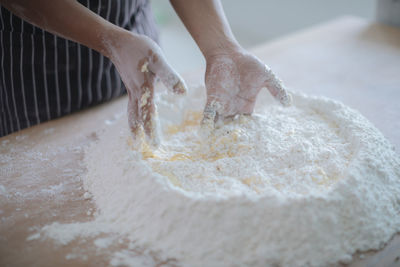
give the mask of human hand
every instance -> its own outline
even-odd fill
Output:
[[[269,91],[282,105],[287,106],[291,104],[291,96],[285,89],[281,82],[264,63],[254,56],[243,50],[241,49],[232,51],[228,50],[211,56],[206,58],[207,64],[205,79],[205,83],[207,91],[207,102],[204,111],[203,124],[212,125],[219,119],[222,119],[240,114],[250,114],[253,112],[257,96],[262,88],[266,87]]]
[[[112,35],[109,39],[104,41],[107,45],[108,56],[115,65],[124,83],[128,93],[128,123],[134,138],[139,134],[142,128],[151,143],[155,144],[158,142],[157,135],[155,117],[155,107],[153,99],[154,93],[154,85],[158,77],[167,88],[178,94],[184,94],[187,89],[184,81],[171,67],[166,61],[159,46],[148,37],[131,33],[126,31],[121,31]]]

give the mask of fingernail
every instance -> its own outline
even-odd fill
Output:
[[[292,98],[291,94],[284,90],[278,97],[280,102],[283,106],[290,106],[292,102]]]
[[[186,84],[182,81],[178,81],[178,82],[175,86],[174,84],[173,90],[175,93],[182,94],[186,94],[187,90],[187,88]]]

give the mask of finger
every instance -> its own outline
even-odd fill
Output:
[[[141,87],[140,92],[139,109],[140,119],[143,124],[143,128],[146,135],[149,141],[153,144],[158,144],[158,138],[156,128],[155,112],[154,95],[154,75],[150,73],[145,73],[145,81]]]
[[[159,77],[162,82],[168,89],[177,94],[185,94],[187,91],[187,87],[182,77],[168,64],[163,56],[157,56],[156,54],[152,54],[149,56],[150,64],[150,70],[158,77]]]
[[[201,123],[202,127],[210,128],[210,129],[214,128],[216,122],[218,118],[221,108],[221,104],[216,98],[210,97],[209,98],[205,106],[203,113],[203,118]]]
[[[128,92],[128,101],[127,110],[128,120],[128,124],[130,128],[133,139],[136,140],[139,135],[140,130],[141,128],[141,124],[139,116],[139,109],[137,96],[136,98],[133,93],[129,92],[132,90],[127,90]]]
[[[267,74],[267,79],[264,85],[268,89],[272,96],[277,100],[284,106],[288,106],[291,104],[292,100],[291,96],[284,87],[283,83],[282,82],[271,70],[268,66],[265,66],[266,76]]]

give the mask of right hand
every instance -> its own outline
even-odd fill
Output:
[[[291,97],[281,82],[270,69],[258,58],[239,47],[235,49],[229,49],[225,48],[222,52],[218,52],[211,56],[207,56],[207,65],[205,77],[205,83],[207,91],[207,102],[204,110],[203,125],[213,126],[217,120],[244,114],[249,116],[253,112],[257,97],[262,88],[267,88],[273,97],[277,100],[284,106],[289,106],[291,102]]]
[[[155,116],[155,107],[153,99],[154,93],[154,83],[158,77],[166,87],[175,93],[180,94],[184,94],[187,90],[184,80],[172,68],[166,61],[159,46],[149,38],[143,35],[136,34],[126,31],[121,31],[104,41],[107,48],[109,57],[116,67],[125,85],[128,95],[128,123],[134,138],[138,135],[139,132],[142,128],[151,143],[157,143]]]

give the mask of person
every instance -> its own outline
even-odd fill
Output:
[[[154,102],[154,83],[159,79],[169,89],[175,93],[182,94],[187,90],[183,80],[166,61],[160,48],[157,44],[157,33],[148,0],[50,0],[0,0],[1,8],[1,33],[0,37],[1,51],[0,93],[1,109],[0,136],[104,102],[119,96],[127,90],[128,98],[128,122],[134,137],[141,128],[150,140],[155,139]],[[207,94],[207,101],[204,111],[203,123],[213,123],[218,119],[234,116],[238,114],[251,114],[254,108],[256,98],[261,89],[266,87],[277,100],[284,105],[290,104],[290,96],[280,81],[264,63],[241,47],[232,33],[219,0],[170,0],[172,6],[194,39],[206,60],[205,82]]]
[[[400,27],[400,1],[398,0],[377,0],[376,3],[376,10],[375,15],[378,22],[392,26],[396,27]]]

